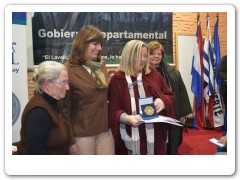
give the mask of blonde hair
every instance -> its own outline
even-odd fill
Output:
[[[144,68],[145,70],[145,74],[149,74],[150,73],[149,64],[149,51],[147,46],[143,41],[137,40],[131,40],[125,45],[122,52],[120,61],[119,70],[123,72],[128,75],[134,76],[138,74],[138,72],[135,67],[136,67],[136,65],[140,64],[141,59],[141,55],[142,47],[146,47],[147,49],[148,56],[147,57],[147,61]]]
[[[35,81],[36,85],[36,91],[41,93],[42,91],[42,87],[44,83],[45,80],[52,81],[56,81],[59,76],[59,75],[62,70],[66,70],[67,72],[67,68],[62,64],[54,61],[45,61],[41,63],[40,63],[38,67],[34,69],[33,76],[33,81]]]
[[[148,48],[149,48],[150,54],[154,54],[153,53],[156,49],[160,49],[162,54],[162,61],[164,58],[165,54],[165,50],[162,44],[157,41],[152,41],[147,44]]]

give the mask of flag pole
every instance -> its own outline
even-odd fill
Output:
[[[193,117],[195,117],[195,113],[196,99],[194,95],[193,100],[193,114],[192,112]],[[198,11],[197,16],[197,29],[198,27],[198,23],[200,18],[200,14]]]
[[[195,121],[196,107],[196,98],[194,95],[193,100],[193,110],[192,114],[194,118],[193,123],[193,127],[197,129],[196,121]],[[197,16],[197,28],[195,29],[198,29],[198,23],[200,18],[200,14],[198,11]]]
[[[204,97],[204,101],[205,109],[204,107],[206,113],[207,111],[208,103],[206,99]],[[208,28],[208,22],[209,14],[207,11],[207,15],[206,20],[207,18],[206,27],[206,32]],[[205,116],[204,123],[204,127],[207,128],[207,116]],[[204,43],[205,45],[205,41],[204,39]],[[207,38],[209,37],[204,37]]]
[[[197,25],[198,27],[198,23],[200,18],[200,13],[198,11],[197,18]]]

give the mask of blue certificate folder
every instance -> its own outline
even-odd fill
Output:
[[[139,111],[141,116],[144,120],[148,120],[156,118],[158,118],[158,114],[157,113],[156,108],[153,102],[153,97],[148,97],[146,98],[139,98]]]

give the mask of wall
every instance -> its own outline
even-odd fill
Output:
[[[194,34],[196,33],[197,21],[197,17],[198,13],[196,12],[188,13],[190,12],[176,12],[178,13],[173,13],[173,63],[174,61],[177,66],[178,64],[176,57],[176,34],[180,33],[181,34]],[[218,30],[220,42],[221,54],[222,56],[226,54],[227,54],[227,13],[219,13],[219,26]],[[32,78],[32,72],[28,72],[28,91],[29,99],[33,96],[34,88],[35,90],[35,85],[31,78]],[[202,29],[202,35],[204,36],[206,33],[206,21],[207,13],[205,12],[201,12],[200,14],[200,18]],[[215,12],[213,13],[209,13],[210,18],[210,22],[212,37],[214,32],[214,27],[216,19],[216,14]],[[108,67],[108,71],[112,69],[117,70],[117,67]],[[194,52],[187,52],[192,54]]]
[[[176,61],[176,35],[177,33],[182,34],[194,34],[196,33],[197,23],[197,18],[198,12],[193,12],[195,13],[173,13],[173,56],[174,60],[173,61],[177,64],[179,63],[177,62]],[[219,13],[219,26],[218,31],[219,35],[221,56],[227,54],[227,13]],[[202,35],[205,36],[206,32],[206,22],[207,14],[208,13],[204,12],[203,13],[199,13],[200,17],[201,24],[202,30]],[[210,19],[210,23],[212,38],[213,36],[214,31],[214,27],[216,20],[216,14],[215,12],[213,13],[209,13]]]

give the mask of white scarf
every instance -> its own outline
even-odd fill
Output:
[[[132,133],[132,137],[129,136],[126,131],[126,125],[122,123],[120,123],[120,131],[121,137],[125,143],[127,149],[132,151],[132,155],[140,155],[140,140],[139,131],[138,127],[131,126]],[[137,115],[136,106],[136,104],[134,92],[134,86],[136,82],[138,85],[138,89],[140,97],[142,98],[146,97],[144,87],[143,89],[142,76],[142,72],[140,72],[137,76],[137,81],[133,83],[130,76],[125,74],[126,79],[128,83],[129,92],[130,92],[131,103],[132,115]],[[148,123],[150,124],[145,124],[145,127],[147,139],[147,145],[148,155],[153,155],[154,153],[154,128],[152,123]]]

